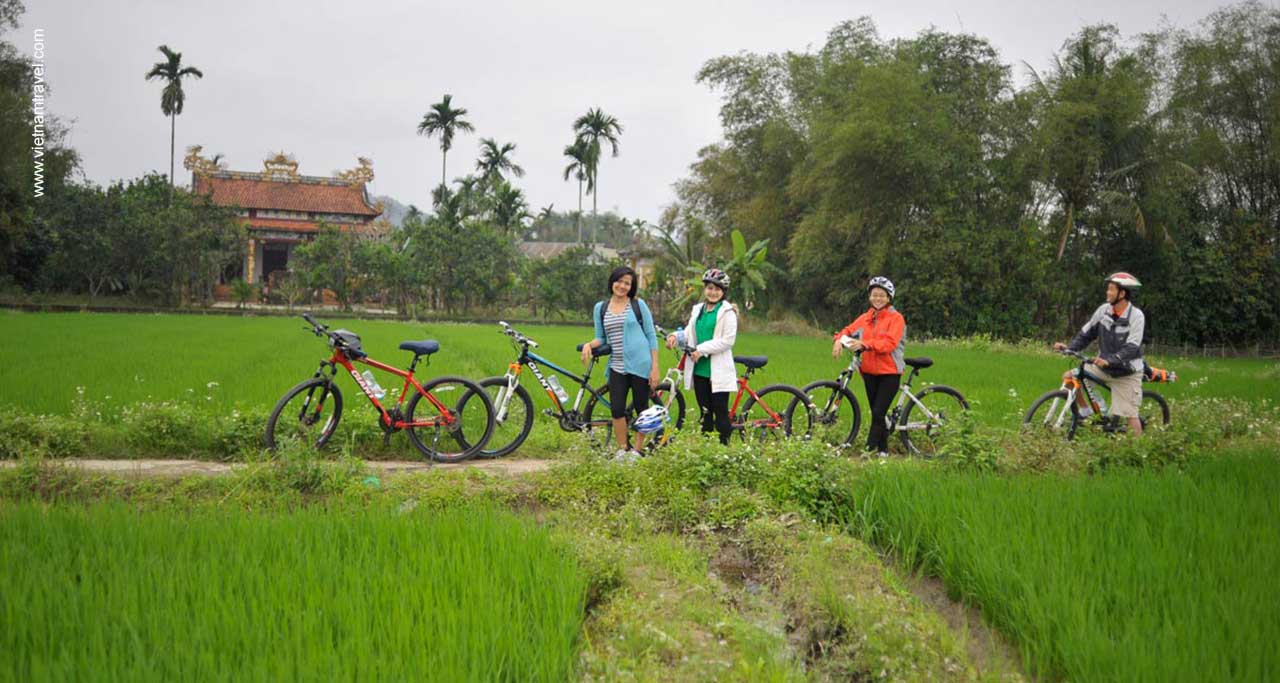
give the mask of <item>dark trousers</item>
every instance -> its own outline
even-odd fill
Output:
[[[901,375],[896,374],[882,375],[873,375],[863,374],[863,378],[870,408],[870,425],[866,444],[868,450],[883,452],[888,451],[888,431],[885,424],[885,418],[900,387]]]
[[[732,430],[729,415],[729,404],[730,392],[712,392],[711,379],[694,375],[693,380],[693,385],[697,402],[701,413],[701,429],[705,434],[714,430],[718,432],[721,444],[727,446]]]
[[[610,371],[608,380],[609,398],[611,409],[611,417],[615,419],[627,417],[627,395],[629,390],[631,394],[633,405],[633,411],[637,414],[648,407],[650,392],[649,381],[647,377],[642,377],[619,371]]]

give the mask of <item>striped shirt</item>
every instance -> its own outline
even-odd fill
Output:
[[[624,372],[623,334],[626,318],[627,309],[624,308],[623,313],[615,314],[606,309],[603,322],[606,334],[606,341],[614,350],[610,357],[609,370],[616,372]]]

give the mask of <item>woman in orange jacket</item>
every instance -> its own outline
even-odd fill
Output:
[[[905,333],[904,317],[891,305],[894,295],[894,284],[886,277],[873,277],[868,284],[868,296],[871,308],[835,334],[832,355],[837,359],[844,348],[862,354],[860,368],[866,390],[871,414],[867,446],[868,452],[875,452],[881,457],[887,457],[888,439],[885,417],[899,388],[904,367],[903,356]]]

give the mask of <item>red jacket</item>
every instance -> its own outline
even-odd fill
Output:
[[[861,374],[876,375],[901,374],[904,370],[903,354],[905,335],[905,321],[902,315],[891,306],[881,310],[871,308],[846,327],[835,333],[834,339],[839,340],[842,335],[861,339],[864,346],[861,363]]]

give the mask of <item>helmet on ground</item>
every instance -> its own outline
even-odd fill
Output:
[[[877,276],[870,279],[868,286],[868,291],[872,288],[878,287],[884,290],[889,296],[891,300],[895,297],[895,291],[894,284],[887,277]]]
[[[635,430],[643,434],[650,434],[660,430],[664,425],[667,419],[668,413],[666,408],[661,405],[654,405],[641,412],[634,422],[633,426]]]
[[[722,289],[728,289],[730,284],[730,278],[723,270],[716,268],[712,268],[705,271],[702,276],[702,282],[714,284],[718,286]]]
[[[1119,287],[1130,293],[1138,291],[1142,286],[1139,280],[1131,274],[1126,272],[1117,272],[1110,275],[1104,280],[1104,284],[1109,283],[1114,283]]]

